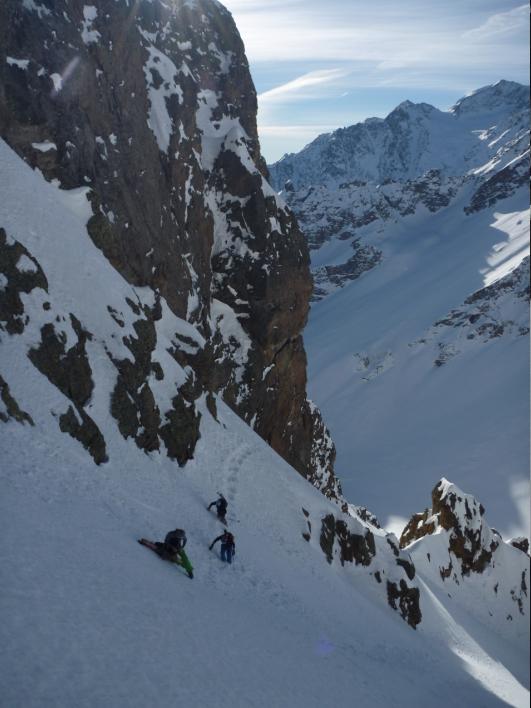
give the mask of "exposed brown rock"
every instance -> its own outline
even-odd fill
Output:
[[[61,431],[68,433],[82,444],[89,452],[98,465],[108,461],[105,441],[99,429],[91,418],[87,415],[83,409],[76,407],[76,410],[70,405],[67,412],[60,417],[59,424]]]
[[[66,351],[67,338],[63,331],[57,332],[53,324],[45,324],[41,330],[41,342],[37,348],[30,349],[28,356],[37,369],[43,374],[66,396],[81,408],[89,401],[93,390],[92,374],[85,348],[86,341],[93,336],[84,330],[81,324],[74,315],[70,315],[71,324],[77,336],[77,343]]]
[[[406,526],[400,538],[400,548],[404,548],[415,540],[431,534],[435,531],[436,526],[434,521],[426,522],[432,515],[430,510],[426,509],[423,513],[414,514]]]
[[[337,539],[340,551],[340,560],[342,566],[346,563],[353,563],[367,566],[371,564],[371,560],[374,556],[376,552],[373,535],[367,528],[364,535],[352,533],[344,521],[335,519],[332,513],[322,519],[320,543],[323,550],[329,563],[333,561],[333,549],[335,540]]]
[[[457,487],[442,479],[432,491],[432,507],[421,514],[415,514],[404,529],[400,541],[400,546],[404,548],[413,542],[435,532],[438,527],[448,532],[448,549],[459,561],[462,576],[472,572],[481,574],[490,563],[493,555],[501,542],[500,535],[486,526],[483,520],[485,509],[470,495],[463,494]],[[453,569],[451,560],[448,568],[440,568],[442,579],[450,577]]]
[[[38,263],[22,244],[16,242],[8,243],[8,236],[3,228],[0,228],[0,272],[7,280],[6,286],[0,289],[0,330],[4,329],[10,334],[21,334],[24,330],[26,323],[23,303],[20,294],[29,293],[37,287],[47,291],[48,287],[47,279]],[[22,257],[26,257],[33,265],[32,270],[20,270],[17,265]]]
[[[6,381],[0,375],[0,397],[4,404],[5,408],[5,413],[0,410],[0,421],[7,422],[11,418],[21,423],[28,423],[31,425],[35,425],[30,415],[21,409],[17,402],[13,397]]]
[[[356,513],[360,518],[373,526],[378,529],[382,528],[376,516],[369,510],[365,507],[361,506],[355,506],[354,508]],[[347,512],[348,510],[348,504],[347,506]]]
[[[201,415],[196,412],[193,402],[187,403],[182,396],[178,396],[173,401],[173,409],[166,413],[166,424],[161,427],[160,432],[160,436],[164,440],[168,453],[170,457],[177,460],[180,465],[184,465],[188,459],[191,459],[197,442],[200,436],[199,431],[199,427]]]
[[[519,537],[510,540],[509,542],[511,545],[524,553],[529,555],[529,547],[530,547],[528,538],[523,537]]]
[[[347,562],[369,566],[376,552],[374,538],[373,534],[368,529],[364,536],[351,533],[344,521],[340,520],[336,522],[336,533],[341,553],[340,558],[342,566]]]
[[[329,563],[333,563],[334,555],[334,546],[337,540],[340,564],[344,566],[346,562],[369,567],[377,555],[375,535],[364,525],[357,521],[358,526],[362,533],[357,533],[351,530],[347,522],[343,519],[336,519],[332,513],[322,519],[321,526],[320,545]],[[387,580],[387,590],[389,603],[393,609],[399,609],[403,617],[414,628],[421,621],[421,614],[419,600],[420,596],[418,588],[410,588],[405,580],[401,578],[396,582]],[[410,581],[414,580],[416,572],[410,555],[400,550],[396,537],[392,534],[386,534],[385,540],[389,549],[386,554],[386,570],[389,570],[389,552],[391,553],[396,565],[403,570]],[[374,578],[378,584],[382,584],[382,575],[385,571],[381,568],[373,572]],[[386,550],[380,546],[378,553],[382,553]],[[395,600],[399,600],[398,606]]]
[[[402,617],[414,630],[421,621],[422,615],[420,608],[420,594],[418,588],[409,588],[404,580],[400,580],[398,585],[393,582],[387,581],[387,591],[389,604],[394,610],[399,610]]]
[[[333,549],[335,538],[335,531],[336,521],[333,515],[331,514],[323,518],[322,522],[320,538],[320,545],[327,559],[328,563],[332,564],[333,556]]]

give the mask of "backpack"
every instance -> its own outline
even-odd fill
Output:
[[[233,546],[235,545],[234,536],[229,531],[225,532],[224,537],[222,540],[223,544],[229,546]]]
[[[216,507],[218,514],[222,515],[224,516],[227,510],[227,501],[224,497],[220,496],[216,503]]]
[[[182,529],[176,529],[167,534],[165,539],[165,543],[176,548],[181,549],[186,545],[187,540],[185,531]]]

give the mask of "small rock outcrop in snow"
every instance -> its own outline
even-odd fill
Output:
[[[470,572],[482,573],[490,561],[501,540],[500,536],[483,523],[484,509],[472,495],[465,495],[454,485],[443,478],[432,491],[432,508],[421,514],[414,515],[404,530],[400,540],[400,546],[404,548],[417,539],[443,530],[449,533],[449,550],[460,562],[460,573],[467,576]]]
[[[494,627],[512,641],[525,639],[529,631],[529,596],[530,560],[525,550],[528,546],[527,539],[519,538],[516,542],[504,542],[500,534],[488,525],[485,518],[485,509],[472,495],[463,493],[457,486],[442,478],[432,491],[432,507],[414,515],[405,528],[400,539],[400,547],[410,553],[419,573],[437,586],[443,588],[458,602],[489,625]]]
[[[420,592],[415,580],[416,571],[410,555],[399,548],[398,541],[394,535],[386,532],[370,521],[375,518],[366,509],[349,506],[346,512],[341,516],[330,513],[321,519],[319,542],[329,564],[339,562],[341,566],[350,565],[370,568],[370,574],[378,585],[382,585],[386,592],[388,603],[393,609],[399,611],[403,619],[414,629],[421,621],[422,615],[420,604]],[[309,542],[311,535],[311,520],[307,519],[309,532],[304,536]]]
[[[526,337],[529,333],[529,302],[530,284],[529,257],[526,257],[515,269],[491,284],[473,293],[461,304],[435,323],[422,337],[411,344],[415,352],[427,347],[431,347],[434,366],[440,367],[462,354],[480,350],[481,346],[493,339]]]

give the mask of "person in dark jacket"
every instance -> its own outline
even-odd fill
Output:
[[[216,538],[211,544],[209,548],[212,550],[215,544],[219,541],[221,541],[221,559],[226,562],[230,564],[235,553],[235,545],[234,536],[226,529],[223,534]]]
[[[167,534],[164,542],[156,542],[157,552],[161,558],[177,563],[185,569],[190,578],[193,578],[193,567],[187,555],[184,550],[187,540],[185,531],[181,529],[176,529]]]
[[[214,501],[207,507],[209,511],[214,505],[216,508],[216,512],[219,519],[224,523],[226,522],[226,515],[228,503],[225,497],[220,493],[218,493],[218,499]]]

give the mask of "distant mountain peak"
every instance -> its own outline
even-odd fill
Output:
[[[528,87],[511,81],[502,80],[495,84],[483,87],[461,99],[449,110],[444,111],[427,103],[404,100],[383,119],[373,118],[319,136],[298,153],[287,155],[269,168],[273,187],[280,191],[289,179],[296,189],[319,185],[335,188],[345,182],[360,181],[380,183],[386,180],[399,181],[417,179],[432,169],[440,170],[443,175],[450,177],[467,174],[472,165],[489,165],[499,147],[493,140],[484,140],[489,130],[489,138],[495,125],[499,135],[508,129],[519,144],[528,129],[528,122],[523,113],[528,107]]]
[[[527,106],[529,98],[529,87],[515,82],[502,79],[493,84],[484,86],[474,91],[470,94],[458,100],[455,105],[450,108],[450,112],[459,115],[466,113],[497,110],[501,108],[520,107],[523,109]]]

